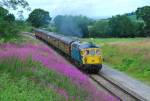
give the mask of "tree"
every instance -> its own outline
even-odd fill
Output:
[[[7,15],[9,11],[8,10],[3,8],[4,7],[0,7],[0,17],[3,17]]]
[[[10,23],[15,21],[15,16],[12,14],[7,14],[4,18],[4,20],[9,22]]]
[[[48,25],[51,19],[51,18],[48,11],[44,11],[43,9],[36,9],[34,10],[30,13],[28,18],[27,21],[31,23],[34,27],[39,27],[43,26]]]
[[[146,7],[138,8],[136,11],[137,18],[142,18],[144,20],[145,24],[146,24],[145,29],[149,29],[150,31],[150,6],[144,6]]]
[[[112,36],[115,37],[134,37],[134,29],[133,31],[134,27],[134,26],[130,19],[125,15],[118,15],[114,17],[112,17],[109,21],[109,25],[111,32]]]
[[[106,20],[97,20],[99,21],[95,21],[94,25],[89,28],[90,37],[109,37],[108,31],[109,31],[108,21]]]
[[[0,6],[3,7],[3,6],[9,8],[13,8],[14,10],[18,9],[19,6],[27,9],[27,10],[31,10],[30,9],[28,2],[25,0],[0,0]]]
[[[133,29],[135,37],[145,37],[147,35],[143,33],[144,27],[144,23],[142,22],[132,22],[134,26],[134,29]]]
[[[15,21],[15,16],[13,14],[9,14],[9,11],[8,10],[3,8],[4,7],[0,7],[0,17],[1,19],[6,21],[11,22]]]
[[[9,14],[9,11],[5,9],[2,7],[0,7],[0,36],[8,36],[6,37],[10,36],[8,37],[13,36],[14,36],[18,34],[20,30],[17,25],[15,21],[15,16],[13,14]]]

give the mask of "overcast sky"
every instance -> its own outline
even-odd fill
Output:
[[[128,13],[134,11],[139,7],[145,6],[146,5],[150,5],[150,0],[27,0],[29,4],[32,9],[32,10],[36,8],[41,8],[45,10],[50,12],[50,16],[54,17],[54,16],[62,14],[60,15],[83,15],[94,18],[109,17],[113,15],[120,14]],[[25,11],[25,17],[27,17],[30,12],[26,13]]]

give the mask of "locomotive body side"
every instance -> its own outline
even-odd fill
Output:
[[[56,33],[44,31],[39,29],[34,29],[35,35],[43,40],[47,42],[64,53],[65,53],[65,54],[70,56],[71,47],[71,43],[75,41],[75,39],[69,38],[62,35],[57,35]]]
[[[60,40],[60,46],[59,47],[61,51],[62,51],[66,54],[70,56],[71,54],[71,43],[75,41],[74,39],[66,37],[61,37]]]

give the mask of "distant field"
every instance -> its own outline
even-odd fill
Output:
[[[95,38],[97,39],[85,39],[83,40],[90,41],[96,43],[96,44],[101,46],[102,50],[102,53],[106,64],[112,65],[112,67],[121,71],[125,72],[131,76],[136,78],[150,85],[150,49],[150,38],[113,38],[101,39]]]

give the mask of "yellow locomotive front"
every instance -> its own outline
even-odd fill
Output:
[[[100,50],[99,48],[85,48],[87,49],[83,49],[80,51],[83,58],[82,57],[83,64],[92,65],[97,65],[102,64],[102,60],[103,60],[101,55]]]
[[[71,57],[73,61],[74,59],[75,63],[78,63],[81,68],[82,69],[87,71],[91,73],[91,72],[93,73],[97,73],[101,70],[102,66],[102,59],[103,61],[102,56],[100,50],[101,49],[97,46],[91,43],[85,42],[76,41],[72,43],[71,46]]]

